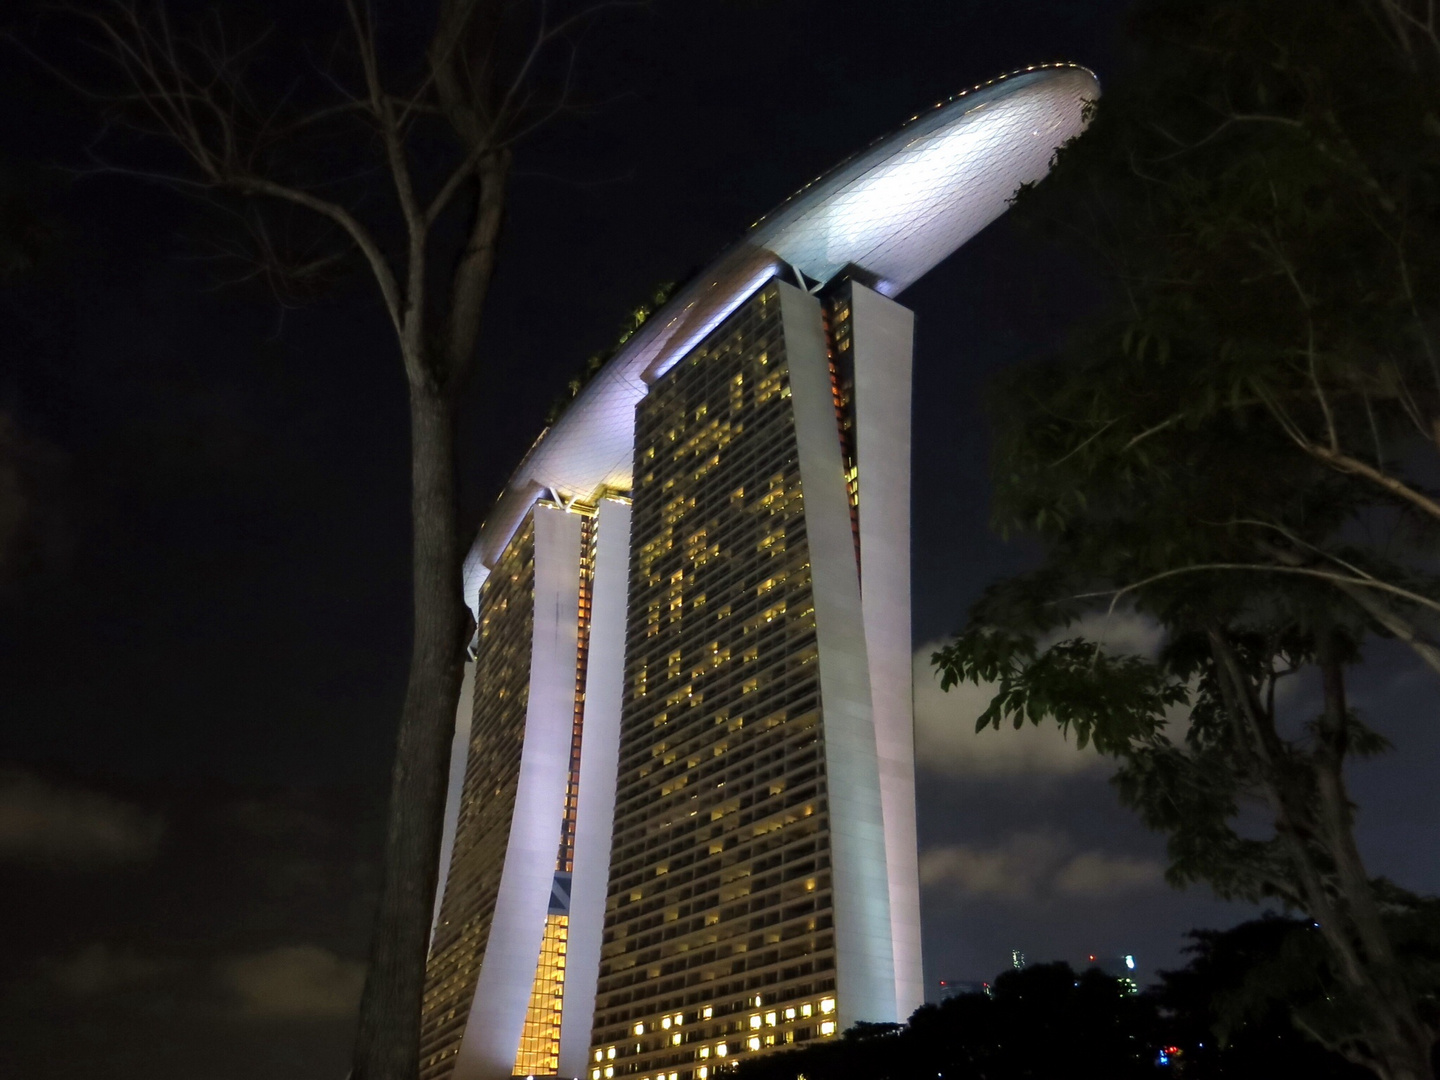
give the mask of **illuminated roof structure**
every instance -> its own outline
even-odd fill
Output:
[[[630,490],[635,407],[655,379],[711,331],[766,279],[788,266],[821,283],[853,264],[875,278],[875,291],[893,298],[1002,214],[1017,189],[1046,175],[1056,149],[1084,129],[1086,103],[1098,97],[1098,81],[1090,71],[1077,65],[1042,65],[1014,72],[941,102],[811,182],[750,228],[746,236],[702,271],[633,336],[531,448],[487,520],[467,560],[465,592],[473,607],[479,586],[534,500],[547,489],[559,500],[588,499],[603,488]]]

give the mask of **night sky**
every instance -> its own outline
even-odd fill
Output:
[[[40,266],[0,285],[0,539],[11,554],[0,565],[0,1077],[212,1080],[343,1076],[371,909],[390,749],[408,655],[408,464],[403,384],[390,330],[363,278],[289,311],[255,285],[226,286],[198,238],[216,231],[204,208],[130,179],[67,176],[98,131],[90,111],[12,51],[0,61],[0,181],[44,223]],[[661,282],[685,277],[795,188],[935,100],[1017,66],[1060,59],[1088,64],[1104,79],[1118,56],[1119,0],[902,0],[660,0],[645,11],[614,14],[579,53],[588,110],[551,126],[520,153],[477,381],[465,412],[462,465],[466,522],[476,524],[583,358],[612,342],[627,311]],[[988,580],[1034,557],[989,533],[984,387],[992,372],[1050,351],[1099,296],[1084,262],[1000,221],[899,298],[917,313],[913,562],[927,980],[991,978],[1019,947],[1035,960],[1135,953],[1145,974],[1178,963],[1186,929],[1240,922],[1251,910],[1162,884],[1163,845],[1118,806],[1102,762],[1036,731],[971,734],[980,694],[941,695],[922,661]],[[1440,890],[1440,808],[1430,793],[1440,754],[1433,685],[1399,653],[1379,650],[1356,685],[1354,700],[1399,751],[1355,770],[1361,842],[1372,869],[1420,891]],[[279,16],[282,33],[327,38],[332,4],[306,4],[304,17]],[[424,40],[417,5],[392,5],[395,37]],[[1144,624],[1124,619],[1110,631],[1143,648],[1153,636]]]

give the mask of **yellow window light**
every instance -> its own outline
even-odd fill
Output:
[[[808,1018],[812,1016],[813,1012],[813,1008],[810,1003],[806,1003],[801,1006],[800,1012],[802,1017]]]
[[[643,1035],[645,1030],[643,1022],[634,1025],[634,1034],[638,1036]]]
[[[676,1026],[679,1026],[683,1024],[683,1014],[679,1013],[675,1014],[673,1019]]]
[[[753,1051],[758,1051],[761,1046],[761,1039],[757,1036],[753,1036],[749,1038],[747,1045],[749,1049]]]
[[[825,998],[820,1003],[820,1009],[823,1014],[829,1014],[835,1011],[835,999],[831,998]]]
[[[703,1019],[711,1019],[713,1015],[713,1008],[708,1006],[703,1009],[701,1014]]]
[[[701,1047],[697,1056],[702,1059],[708,1058],[710,1055],[710,1047]]]
[[[599,1049],[594,1050],[594,1060],[598,1062],[602,1061],[603,1057],[603,1052]]]
[[[671,1017],[667,1016],[662,1018],[661,1023],[661,1028],[668,1030],[672,1025]]]
[[[616,1056],[616,1048],[613,1046],[607,1048],[606,1053],[606,1057],[613,1060]]]
[[[773,1026],[777,1023],[777,1012],[771,1011],[765,1014],[764,1018],[766,1025]]]
[[[796,1012],[795,1008],[792,1007],[785,1009],[784,1014],[786,1020],[789,1021],[796,1019]]]
[[[680,1045],[682,1041],[682,1035],[677,1032],[672,1036],[671,1041],[672,1045]]]
[[[836,1026],[834,1021],[823,1021],[820,1026],[821,1035],[828,1036],[835,1034]]]
[[[752,1014],[749,1019],[749,1026],[753,1029],[759,1029],[762,1025],[762,1017],[758,1014]]]
[[[717,1057],[723,1058],[727,1056],[728,1052],[728,1044],[722,1043],[716,1047],[716,1053]]]

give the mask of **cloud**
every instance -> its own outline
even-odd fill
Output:
[[[119,990],[128,990],[153,983],[180,966],[177,961],[142,956],[133,950],[118,950],[104,944],[98,943],[87,947],[69,959],[41,961],[41,969],[44,980],[70,997],[89,998]]]
[[[163,1001],[198,1016],[266,1022],[323,1021],[348,1018],[355,1013],[363,984],[365,966],[314,945],[288,946],[216,959],[141,954],[135,950],[96,942],[67,957],[42,959],[36,968],[40,983],[72,999],[84,1001],[108,997],[127,1006],[145,1008]]]
[[[1002,847],[982,849],[966,845],[954,845],[923,851],[920,858],[921,883],[926,886],[950,886],[969,896],[989,896],[1018,899],[1033,896],[1063,856],[1063,842],[1058,835],[1048,832],[1015,833]]]
[[[1014,833],[998,846],[986,848],[967,845],[953,845],[925,850],[920,857],[920,879],[926,887],[952,889],[967,897],[990,897],[1017,900],[1036,900],[1058,897],[1099,899],[1155,888],[1163,882],[1163,868],[1159,861],[1078,850],[1064,834],[1049,830]]]
[[[69,541],[54,495],[54,485],[62,470],[62,455],[54,446],[23,431],[11,413],[0,409],[0,588],[35,580],[36,573],[64,559]]]
[[[0,860],[41,862],[73,869],[94,869],[113,865],[149,861],[156,855],[164,829],[162,818],[132,805],[94,791],[52,784],[26,773],[0,771]]]
[[[364,977],[364,964],[345,960],[313,944],[278,948],[252,955],[231,958],[219,964],[218,975],[223,987],[234,996],[241,1016],[257,1019],[328,1019],[348,1016],[357,1008]]]
[[[977,732],[974,725],[994,696],[994,684],[961,684],[942,692],[937,672],[930,663],[930,656],[947,642],[934,640],[919,647],[913,656],[915,721],[917,760],[924,769],[951,776],[1004,777],[1022,775],[1069,775],[1111,767],[1094,749],[1080,750],[1053,724]],[[1111,652],[1154,656],[1163,640],[1163,629],[1154,621],[1131,612],[1117,612],[1111,615],[1089,615],[1050,640],[1079,637],[1104,643]]]
[[[1107,855],[1096,852],[1086,852],[1078,855],[1065,864],[1055,878],[1055,886],[1062,895],[1093,897],[1104,897],[1153,888],[1163,883],[1164,867],[1156,860]]]

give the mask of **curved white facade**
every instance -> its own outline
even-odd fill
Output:
[[[1098,82],[1080,66],[1054,64],[1014,73],[938,104],[801,189],[689,282],[602,368],[521,461],[466,559],[466,597],[487,629],[474,691],[477,727],[448,820],[479,838],[447,837],[445,849],[469,860],[444,905],[428,1008],[426,1079],[491,1080],[551,1055],[558,1075],[604,1080],[704,1080],[721,1057],[833,1034],[857,1020],[904,1020],[922,1001],[910,660],[910,376],[913,317],[893,298],[1001,214],[1019,186],[1043,178],[1058,147],[1081,131]],[[792,928],[744,943],[734,885],[721,887],[701,913],[705,880],[754,880],[753,911],[798,911],[778,859],[820,895],[808,950]],[[800,762],[817,736],[824,748],[817,796],[781,806],[805,779],[792,774],[736,800],[749,769],[723,764],[750,753],[771,774],[789,760],[744,728],[739,710],[784,734]],[[741,627],[709,629],[710,610],[749,611],[778,581],[793,599]],[[649,958],[647,906],[661,903],[679,936],[668,964]],[[716,822],[678,862],[673,831],[686,818]],[[765,847],[793,834],[822,854],[818,865]],[[766,698],[765,679],[743,680],[750,660],[773,671],[800,663]],[[768,497],[736,478],[772,453]],[[495,749],[523,722],[524,753]],[[478,761],[508,770],[505,788],[477,772]],[[652,845],[660,884],[640,886]],[[642,985],[627,973],[636,963],[656,965]],[[706,529],[741,546],[706,548]],[[503,870],[474,854],[503,848]],[[723,1035],[750,1008],[744,1037]],[[731,560],[721,587],[710,558]],[[647,446],[636,447],[637,414],[644,414]],[[528,707],[512,697],[528,671]],[[564,820],[559,862],[548,856]],[[550,580],[568,582],[562,606]],[[794,704],[803,678],[811,704]],[[588,524],[563,527],[572,510]],[[531,762],[548,761],[543,784]],[[618,943],[600,947],[606,925]]]

